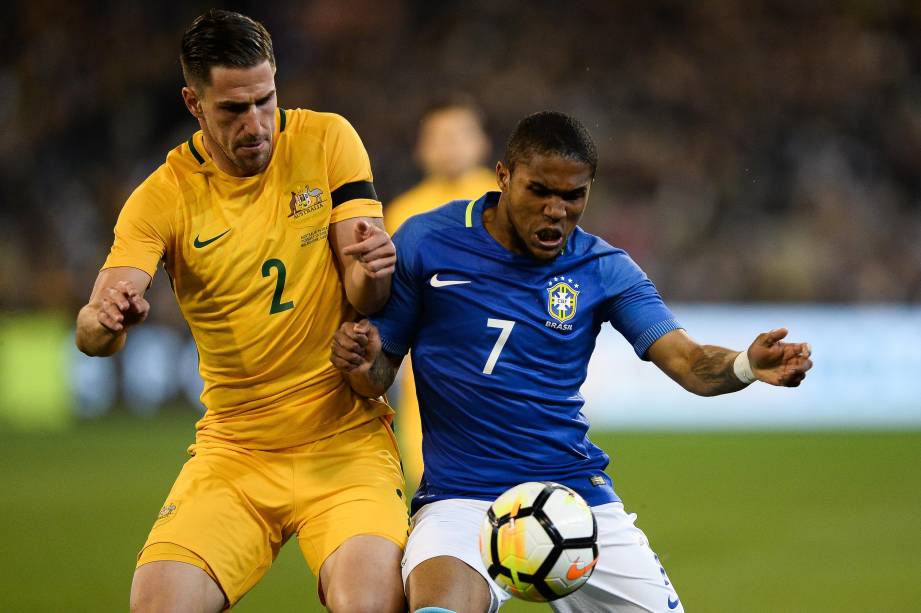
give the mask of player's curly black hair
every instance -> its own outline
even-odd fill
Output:
[[[576,119],[563,113],[552,111],[542,111],[528,116],[520,121],[507,142],[503,162],[512,172],[517,163],[527,161],[533,154],[548,155],[555,155],[583,162],[589,166],[594,177],[597,166],[597,152],[593,139],[583,124]]]
[[[275,68],[275,60],[271,38],[265,27],[260,23],[240,13],[219,9],[211,9],[194,20],[182,38],[180,61],[184,77],[188,86],[209,85],[211,81],[211,68],[215,66],[246,68],[255,66],[267,60]]]

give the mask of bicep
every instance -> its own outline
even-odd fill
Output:
[[[671,378],[679,383],[691,373],[693,354],[701,347],[682,329],[676,329],[668,332],[656,340],[649,348],[646,355],[656,366]]]
[[[131,282],[143,298],[143,296],[150,284],[152,277],[146,272],[137,268],[126,266],[118,266],[104,269],[99,273],[94,285],[89,302],[92,304],[98,302],[101,298],[101,294],[105,289],[113,287],[123,281]]]

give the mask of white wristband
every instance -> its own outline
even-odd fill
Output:
[[[749,384],[757,380],[757,378],[754,374],[748,358],[747,351],[744,350],[735,357],[733,364],[733,370],[736,377],[744,384]]]

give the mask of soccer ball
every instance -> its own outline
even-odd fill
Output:
[[[483,521],[479,541],[481,556],[490,576],[505,590],[515,597],[534,602],[545,602],[559,598],[571,593],[586,583],[597,561],[598,554],[596,521],[590,508],[581,496],[566,486],[549,482],[527,482],[511,488],[497,498],[488,511]]]

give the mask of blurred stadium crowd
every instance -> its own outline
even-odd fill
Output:
[[[910,0],[780,1],[554,1],[291,0],[223,3],[263,21],[274,37],[280,105],[339,112],[355,125],[371,156],[378,192],[385,204],[421,177],[411,156],[419,114],[436,94],[463,90],[474,94],[484,107],[498,157],[505,136],[521,116],[547,107],[573,113],[587,124],[599,145],[600,167],[584,226],[628,251],[648,271],[668,301],[921,302],[921,4]],[[71,316],[84,303],[109,245],[115,217],[129,192],[198,127],[181,104],[178,49],[181,33],[207,3],[32,1],[5,5],[0,11],[0,303],[2,311],[59,310]],[[183,329],[165,278],[157,276],[151,296],[154,317],[167,326]]]

